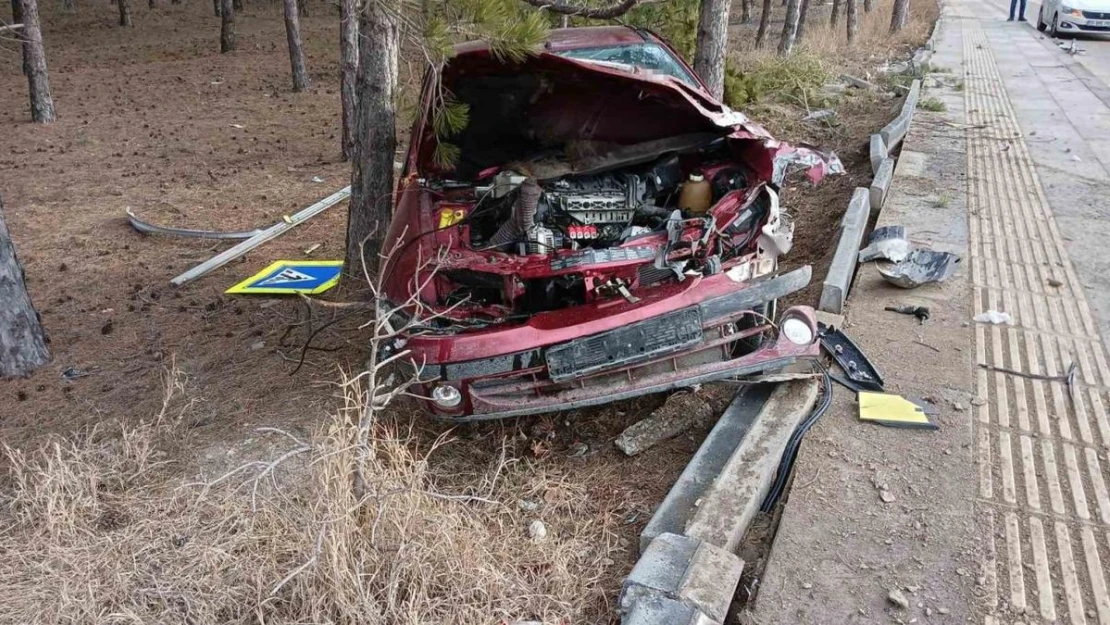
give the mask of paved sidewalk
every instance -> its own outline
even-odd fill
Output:
[[[837,404],[805,440],[791,494],[751,618],[756,623],[1057,623],[1110,625],[1107,565],[1110,561],[1110,416],[1110,372],[1103,340],[1110,328],[1110,111],[1105,84],[1026,25],[1007,23],[997,6],[962,0],[946,5],[939,34],[932,81],[944,83],[924,94],[947,103],[947,113],[918,115],[898,163],[893,194],[879,222],[905,224],[914,238],[964,255],[963,267],[950,282],[903,292],[884,285],[871,267],[862,267],[849,306],[849,331],[877,362],[891,391],[927,398],[938,407],[938,432],[891,430],[857,423],[855,402],[839,387]],[[934,315],[923,327],[881,310],[891,304],[929,305]],[[1013,326],[970,324],[971,317],[989,309],[1011,314]],[[893,589],[905,596],[905,608],[887,599]],[[1076,376],[1070,384],[1061,379],[1074,364]]]

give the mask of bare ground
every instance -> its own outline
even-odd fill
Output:
[[[119,29],[114,5],[80,3],[74,15],[44,7],[45,37],[59,122],[49,126],[31,125],[15,46],[0,47],[0,126],[6,139],[0,149],[0,170],[8,222],[27,273],[29,288],[49,333],[54,362],[27,379],[0,382],[0,439],[16,448],[34,448],[48,434],[69,434],[109,420],[135,424],[160,410],[166,369],[185,373],[193,402],[187,421],[188,444],[172,450],[182,473],[217,475],[245,457],[264,457],[274,450],[253,428],[274,425],[305,436],[343,403],[336,385],[340,370],[358,370],[363,354],[357,318],[307,318],[304,306],[294,301],[226,296],[222,290],[278,258],[305,258],[305,248],[322,243],[311,258],[341,257],[345,216],[341,205],[214,274],[181,288],[169,287],[168,279],[219,250],[223,245],[137,235],[126,223],[123,210],[129,206],[149,220],[168,225],[225,230],[261,227],[347,184],[349,167],[338,159],[337,19],[322,3],[301,21],[313,86],[307,93],[291,94],[279,6],[250,4],[238,20],[240,51],[218,55],[218,20],[206,3],[133,7],[135,28]],[[460,487],[483,473],[501,451],[545,478],[538,496],[558,503],[548,521],[555,526],[575,518],[604,528],[599,586],[607,589],[587,611],[589,623],[612,619],[612,598],[636,556],[636,536],[707,431],[699,427],[635,459],[624,458],[610,444],[615,435],[662,403],[658,396],[593,409],[456,428],[447,434],[453,441],[428,457],[444,487]],[[828,259],[829,240],[853,186],[867,182],[866,136],[887,120],[895,103],[869,96],[846,99],[837,126],[802,124],[798,107],[761,106],[752,114],[784,138],[809,140],[838,150],[850,173],[818,188],[790,187],[782,199],[797,219],[798,233],[791,264],[815,263],[818,284]],[[393,418],[413,429],[408,442],[416,449],[430,449],[445,430],[402,403]],[[718,412],[729,398],[729,390],[712,386],[703,391]],[[314,350],[301,352],[308,334],[330,320],[336,323],[317,335]],[[406,64],[403,76],[410,85],[420,68]],[[835,62],[874,65],[874,59],[864,58]],[[814,302],[817,292],[808,290],[799,301]]]

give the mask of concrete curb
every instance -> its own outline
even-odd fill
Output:
[[[817,400],[818,385],[815,378],[781,383],[775,389],[761,411],[760,415],[701,501],[685,532],[686,536],[697,539],[731,552],[736,549],[770,489],[788,441],[798,425],[811,411]]]
[[[889,151],[883,138],[880,134],[872,134],[870,137],[870,160],[873,174],[877,175],[881,164],[889,155]]]
[[[640,550],[643,554],[655,538],[665,533],[681,534],[689,521],[698,500],[704,495],[761,413],[762,408],[773,390],[773,385],[762,384],[750,386],[737,394],[716,423],[641,533],[640,538]]]
[[[841,315],[856,268],[858,254],[871,210],[869,189],[857,187],[841,223],[838,243],[834,257],[824,282],[818,308],[820,310]]]
[[[876,171],[869,190],[870,215],[874,216],[878,215],[886,200],[893,178],[895,159],[891,157],[883,158]]]
[[[915,78],[903,103],[901,114],[881,129],[879,133],[887,149],[888,153],[903,140],[907,133],[920,97],[921,81]]]
[[[689,612],[681,607],[692,608],[715,623],[723,623],[742,573],[743,563],[739,557],[730,552],[695,538],[665,532],[653,540],[622,585],[619,601],[620,610],[627,616],[623,622],[627,625],[634,623],[661,623],[657,620],[634,618],[637,613],[656,612],[658,607],[670,613],[679,612],[687,621]],[[637,609],[638,604],[645,604],[652,610]]]

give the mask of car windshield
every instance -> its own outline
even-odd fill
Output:
[[[575,49],[558,52],[560,56],[579,60],[626,65],[673,77],[695,88],[701,88],[690,72],[665,48],[657,43],[646,42],[638,44]]]

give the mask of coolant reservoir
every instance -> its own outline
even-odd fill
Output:
[[[691,173],[688,179],[682,186],[679,199],[679,208],[694,214],[704,214],[712,205],[712,191],[710,182],[702,175],[697,173]]]

